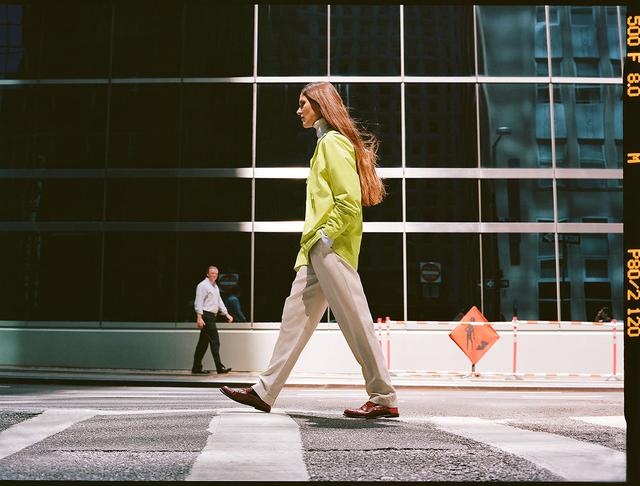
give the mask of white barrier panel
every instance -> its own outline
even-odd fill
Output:
[[[138,323],[138,329],[35,327],[33,322],[28,326],[0,326],[0,365],[151,369],[190,369],[199,331],[191,328],[159,328],[151,323]],[[483,373],[595,374],[622,378],[617,369],[623,366],[622,325],[617,323],[600,323],[537,321],[517,321],[517,348],[514,347],[514,322],[491,323],[501,337],[476,366],[476,372]],[[449,333],[460,322],[444,321],[417,321],[403,322],[389,320],[385,325],[383,352],[392,370],[465,373],[471,368],[467,358],[449,337]],[[261,323],[251,330],[249,322],[238,325],[220,323],[222,362],[238,371],[261,371],[268,365],[278,333],[279,323]],[[315,332],[295,368],[295,372],[356,373],[360,370],[336,324],[323,323]],[[205,368],[214,369],[212,357],[208,351],[204,363]],[[514,372],[514,348],[517,352],[516,367]]]

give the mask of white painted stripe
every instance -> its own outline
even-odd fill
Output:
[[[477,441],[516,455],[561,476],[570,481],[626,481],[626,457],[624,453],[594,444],[548,433],[523,430],[475,417],[433,417],[430,421],[445,431]]]
[[[213,408],[198,409],[194,408],[192,409],[148,409],[126,410],[112,410],[90,409],[81,409],[80,412],[86,412],[89,416],[98,415],[108,416],[125,415],[163,414],[179,413],[181,414],[192,413],[216,412],[217,409]],[[77,411],[77,409],[61,408],[52,408],[47,411],[52,412],[72,413]],[[27,411],[38,411],[42,408],[38,409],[34,408],[29,410],[17,410],[22,412]]]
[[[0,433],[0,460],[15,453],[54,434],[58,433],[79,422],[95,416],[95,411],[80,409],[78,410],[48,410],[39,415],[12,426]]]
[[[580,417],[571,417],[572,419],[581,421],[597,425],[601,425],[623,429],[626,429],[626,421],[624,416],[584,416]]]
[[[187,480],[216,481],[307,481],[309,477],[303,460],[302,445],[299,429],[295,421],[282,411],[277,409],[272,409],[271,413],[253,411],[246,408],[218,409],[218,415],[211,421],[209,429],[211,433],[204,448],[194,464]]]
[[[328,394],[327,390],[319,390],[317,391],[294,392],[290,395],[301,397],[325,397],[329,398],[338,397],[360,397],[365,399],[368,397],[364,391],[344,392],[336,391],[332,391]]]
[[[585,399],[590,400],[596,398],[602,398],[602,395],[552,395],[554,396],[546,395],[524,394],[519,397],[525,399],[563,399],[561,400],[570,399]]]
[[[95,410],[96,414],[101,415],[132,415],[155,414],[165,414],[178,413],[183,414],[190,413],[213,412],[217,409],[149,409],[147,410],[118,410],[114,411],[102,410]]]

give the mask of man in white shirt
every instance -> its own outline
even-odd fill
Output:
[[[202,360],[209,344],[211,347],[211,351],[216,367],[217,373],[228,373],[232,369],[225,366],[220,362],[219,349],[220,345],[218,333],[216,326],[216,316],[219,312],[226,315],[228,322],[233,322],[233,317],[229,314],[221,297],[219,289],[215,282],[216,282],[219,272],[217,267],[213,266],[209,266],[206,278],[197,285],[194,306],[196,314],[196,322],[197,326],[200,330],[200,336],[195,351],[192,369],[192,373],[197,374],[207,374],[208,372],[203,370],[202,365]]]

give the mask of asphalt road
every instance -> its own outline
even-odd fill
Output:
[[[366,399],[363,389],[285,388],[270,415],[228,401],[217,389],[22,385],[0,385],[0,479],[99,480],[267,479],[271,477],[317,480],[430,481],[458,481],[511,480],[515,481],[624,480],[625,440],[622,392],[571,392],[427,390],[399,390],[400,419],[359,420],[342,417],[343,408],[362,405]]]

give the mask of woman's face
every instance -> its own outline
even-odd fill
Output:
[[[318,112],[315,111],[309,99],[305,95],[301,94],[299,98],[299,107],[296,113],[301,117],[302,124],[304,128],[311,128],[313,125],[321,116]]]

